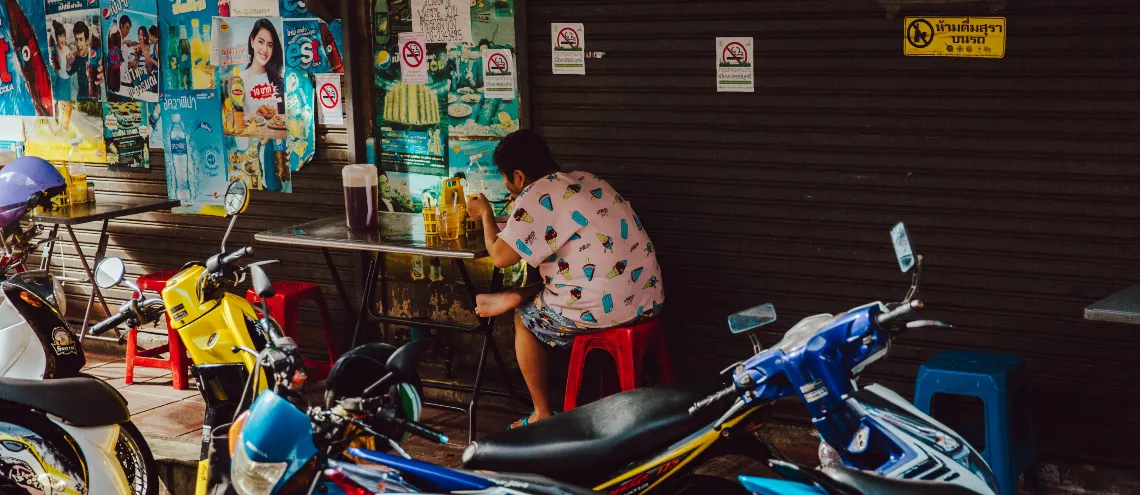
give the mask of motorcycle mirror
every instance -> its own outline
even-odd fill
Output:
[[[404,345],[394,351],[387,361],[385,367],[391,372],[395,373],[401,377],[406,377],[413,371],[420,357],[427,347],[429,340],[415,340]]]
[[[777,316],[773,305],[769,303],[750,308],[733,314],[728,317],[729,328],[733,335],[752,330],[776,321]]]
[[[109,257],[102,260],[95,268],[95,282],[98,287],[102,289],[108,289],[116,286],[123,282],[125,275],[125,265],[122,259],[115,257]]]
[[[903,222],[899,222],[891,229],[890,233],[897,260],[903,273],[909,272],[915,265],[915,256],[913,252],[908,233]]]
[[[245,182],[241,180],[234,180],[228,186],[224,194],[224,210],[229,216],[237,215],[244,212],[248,206],[249,198],[249,193],[248,188]]]
[[[274,296],[275,292],[272,283],[267,275],[261,267],[257,265],[250,265],[248,268],[251,278],[252,284],[256,293],[262,300],[266,300]]]

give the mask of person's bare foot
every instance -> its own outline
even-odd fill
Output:
[[[498,316],[518,307],[521,302],[521,295],[517,292],[509,291],[507,292],[484,294],[480,294],[476,296],[476,307],[475,311],[478,316],[486,318]]]
[[[528,417],[527,421],[527,425],[535,424],[540,421],[551,417],[554,413],[540,413],[535,411]],[[511,429],[523,426],[523,420],[521,418],[511,425]]]

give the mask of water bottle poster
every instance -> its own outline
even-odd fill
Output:
[[[316,121],[314,113],[314,85],[310,75],[295,69],[286,69],[286,84],[287,90],[286,103],[288,158],[290,171],[297,171],[314,158],[316,145],[315,135],[316,131]]]
[[[222,198],[228,183],[223,153],[224,143],[220,128],[221,103],[213,93],[200,91],[166,92],[162,99],[162,130],[166,163],[168,198],[182,201],[182,207],[172,210],[176,213],[186,213],[223,215]]]
[[[52,85],[48,68],[49,54],[45,5],[42,0],[0,1],[0,55],[4,59],[0,66],[0,115],[25,116],[51,116],[53,111],[52,98]]]
[[[25,137],[25,149],[27,154],[40,157],[50,161],[68,161],[92,163],[107,163],[104,135],[103,108],[102,101],[55,101],[54,117],[27,117],[24,123]]]
[[[113,101],[132,101],[157,102],[159,91],[159,76],[161,35],[155,0],[101,0],[103,36],[107,46],[104,62],[108,100]]]
[[[163,91],[196,90],[215,90],[217,75],[216,67],[210,63],[210,55],[213,48],[213,40],[218,36],[213,32],[212,19],[218,12],[218,0],[157,0],[159,9],[160,49],[160,83]]]
[[[71,100],[75,101],[90,100],[101,101],[106,99],[105,79],[102,60],[106,47],[101,26],[98,1],[94,0],[46,0],[46,24],[51,62],[48,66],[51,78],[53,98],[57,100]]]
[[[246,18],[231,17],[215,19],[218,34],[215,40],[222,88],[223,126],[225,134],[230,136],[286,139],[285,98],[283,24],[281,18]]]
[[[114,171],[141,172],[149,171],[150,166],[149,139],[150,133],[148,104],[143,102],[104,102],[104,136],[106,144],[108,166]]]

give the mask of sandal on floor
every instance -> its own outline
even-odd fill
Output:
[[[531,411],[530,413],[521,418],[519,422],[519,426],[515,426],[514,423],[508,426],[507,430],[515,429],[516,428],[520,428],[528,425],[530,419],[535,413],[535,411]],[[556,415],[560,412],[556,411],[552,411],[552,416]]]

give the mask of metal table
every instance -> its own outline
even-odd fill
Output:
[[[50,267],[55,245],[56,236],[61,225],[65,227],[77,252],[92,289],[89,296],[79,338],[81,343],[86,336],[92,308],[97,297],[106,315],[111,315],[110,310],[99,288],[95,285],[92,267],[100,262],[105,255],[107,245],[109,220],[117,218],[169,209],[180,206],[180,200],[146,199],[126,201],[99,200],[97,196],[96,202],[73,205],[32,215],[34,221],[43,224],[52,224],[48,253],[44,263],[45,267]],[[103,221],[93,263],[89,262],[82,250],[72,226],[97,221]],[[117,338],[89,336],[97,340],[117,341]]]
[[[1107,322],[1133,324],[1140,324],[1140,284],[1136,284],[1112,295],[1085,308],[1084,318],[1088,320]]]
[[[424,380],[424,386],[472,394],[467,409],[444,404],[424,403],[428,405],[465,413],[469,415],[469,441],[473,441],[476,429],[477,405],[481,393],[521,399],[507,374],[504,361],[492,333],[495,318],[478,318],[478,323],[471,327],[427,320],[391,317],[386,315],[386,282],[382,275],[384,253],[419,255],[452,259],[466,287],[473,310],[478,292],[472,281],[464,261],[479,259],[488,256],[482,235],[462,236],[456,241],[442,241],[436,236],[426,236],[421,214],[380,212],[380,229],[373,231],[356,231],[348,229],[343,216],[326,218],[298,225],[261,232],[255,235],[256,241],[273,244],[314,247],[321,249],[340,298],[349,314],[356,314],[351,346],[355,346],[361,326],[366,323],[373,325],[383,323],[465,333],[483,336],[483,342],[474,381],[470,387]],[[346,250],[372,254],[362,288],[358,307],[354,309],[330,253],[330,249]],[[484,390],[482,385],[488,350],[492,353],[507,389],[506,391]],[[383,314],[377,315],[369,308],[378,282],[381,286],[380,306]],[[497,267],[492,273],[490,292],[502,290],[502,272]]]

